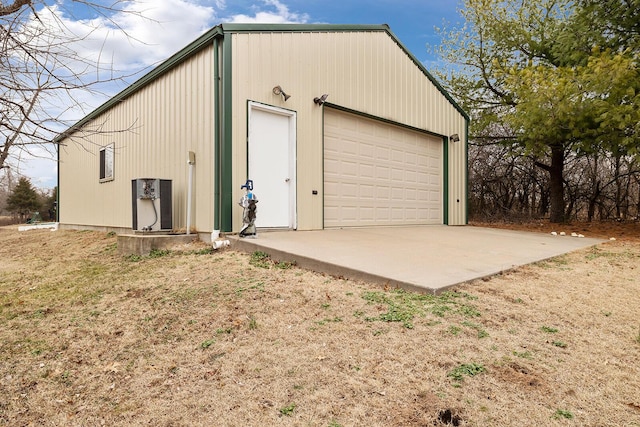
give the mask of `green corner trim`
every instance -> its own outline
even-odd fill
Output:
[[[442,137],[443,143],[443,188],[442,192],[443,196],[443,225],[449,225],[449,148],[449,137],[444,136]]]
[[[56,200],[56,222],[60,222],[60,166],[59,168],[60,162],[60,151],[61,147],[62,146],[58,145],[54,148],[56,148],[57,164],[58,165],[57,170],[57,179]]]
[[[231,232],[233,225],[233,205],[232,201],[233,191],[233,149],[232,138],[233,134],[232,119],[233,114],[232,83],[232,37],[228,36],[223,38],[223,53],[222,98],[222,114],[221,118],[222,132],[222,137],[220,153],[220,213],[221,222],[220,227],[221,231]]]
[[[464,196],[465,206],[465,225],[469,224],[469,151],[468,147],[469,133],[469,118],[465,122],[465,168],[464,172],[465,182],[465,192]]]
[[[221,180],[221,159],[221,103],[221,95],[220,70],[219,39],[214,39],[214,73],[213,77],[214,81],[213,87],[214,105],[214,158],[212,163],[214,166],[214,180],[213,184],[214,194],[213,216],[214,230],[220,230],[221,226],[221,205],[220,201],[221,187],[220,188]]]

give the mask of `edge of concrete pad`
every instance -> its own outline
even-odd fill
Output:
[[[247,239],[236,236],[226,236],[231,242],[231,248],[250,253],[258,250],[268,254],[274,260],[286,262],[293,262],[298,267],[338,277],[367,282],[381,286],[386,289],[399,288],[407,291],[432,294],[437,295],[458,286],[471,283],[477,280],[485,280],[514,271],[523,266],[538,262],[546,261],[563,255],[563,253],[537,259],[527,264],[515,265],[475,277],[437,287],[420,286],[413,283],[389,278],[357,269],[331,263],[327,261],[321,261],[314,258],[289,252],[264,245],[257,241]],[[604,240],[594,239],[599,240],[584,247],[585,248],[596,246],[604,242]],[[570,250],[565,253],[574,251]]]
[[[360,270],[338,265],[324,261],[320,261],[311,257],[303,256],[261,245],[257,242],[252,241],[234,236],[227,236],[231,241],[231,248],[249,253],[258,250],[268,254],[269,256],[278,261],[295,263],[297,267],[338,277],[343,277],[352,280],[356,280],[373,283],[386,288],[397,288],[415,292],[437,294],[457,284],[453,284],[442,288],[432,288],[422,287],[411,283],[395,280]]]

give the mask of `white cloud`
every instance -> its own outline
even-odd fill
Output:
[[[224,0],[127,0],[120,4],[121,10],[109,16],[97,16],[89,18],[76,19],[70,0],[61,0],[59,5],[50,7],[39,12],[39,18],[46,27],[64,29],[65,34],[60,37],[77,39],[67,46],[83,60],[76,65],[66,64],[77,69],[86,69],[86,64],[100,63],[100,79],[108,79],[119,74],[125,76],[156,65],[194,40],[205,31],[221,22],[244,23],[305,23],[310,19],[307,14],[293,12],[280,0],[262,0],[262,5],[250,5],[251,14],[239,13],[231,13],[222,17],[220,11],[226,11],[227,5]],[[116,85],[109,95],[113,95],[124,87]]]
[[[213,25],[217,16],[214,7],[204,6],[192,1],[182,0],[137,0],[124,3],[122,10],[109,17],[102,16],[91,19],[75,20],[59,8],[51,8],[59,21],[74,34],[82,36],[82,40],[74,43],[74,49],[85,58],[104,63],[113,63],[114,70],[130,71],[154,64],[166,58],[183,47]],[[219,6],[224,3],[216,2]]]
[[[122,10],[110,16],[87,16],[86,11],[73,10],[78,5],[67,0],[59,0],[57,5],[39,12],[39,18],[48,29],[55,28],[65,29],[67,38],[71,33],[77,40],[68,46],[83,60],[74,65],[74,61],[68,61],[66,66],[76,69],[86,68],[86,63],[100,63],[100,79],[106,79],[120,75],[129,75],[128,83],[140,76],[139,72],[153,67],[193,41],[205,31],[222,22],[237,23],[306,23],[310,19],[307,14],[294,12],[284,3],[278,0],[261,0],[261,4],[253,4],[246,13],[235,6],[222,0],[129,0],[118,2]],[[123,82],[115,81],[98,87],[103,93],[77,91],[74,95],[74,103],[59,102],[56,108],[60,111],[50,113],[70,123],[79,119],[125,87]],[[36,157],[25,155],[15,161],[20,166],[16,171],[30,177],[34,186],[50,189],[56,185],[57,167],[54,156],[44,151]]]
[[[226,22],[237,23],[306,23],[309,19],[309,15],[290,12],[288,6],[277,0],[263,0],[263,2],[267,7],[271,7],[276,10],[266,11],[255,5],[252,7],[255,11],[253,16],[242,14],[231,15]]]
[[[32,19],[28,24],[32,33],[39,33],[41,27],[43,36],[39,42],[47,51],[49,46],[57,46],[56,62],[50,57],[43,59],[55,73],[70,82],[79,81],[91,84],[91,92],[81,89],[67,93],[60,91],[58,99],[49,100],[48,117],[56,117],[70,124],[79,119],[141,76],[141,71],[147,71],[182,48],[212,26],[217,16],[213,7],[200,5],[193,1],[183,0],[138,0],[122,2],[120,11],[107,16],[103,15],[79,19],[75,16],[86,14],[87,10],[71,9],[71,3],[67,1],[39,10],[37,19]],[[224,7],[224,3],[219,0],[214,0],[215,6]],[[48,93],[49,97],[57,98],[55,94]]]

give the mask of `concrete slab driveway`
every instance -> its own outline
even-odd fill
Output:
[[[268,253],[274,259],[282,261],[295,261],[298,266],[333,275],[354,279],[375,282],[391,286],[436,293],[454,285],[495,274],[523,265],[560,255],[577,249],[595,245],[603,241],[596,239],[513,231],[467,226],[418,226],[414,227],[335,229],[316,231],[259,232],[257,238],[233,238],[233,248],[251,252],[258,250]]]

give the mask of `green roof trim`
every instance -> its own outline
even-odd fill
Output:
[[[469,161],[469,121],[467,120],[465,124],[465,171],[464,169],[465,177],[465,182],[466,184],[464,188],[465,190],[464,198],[465,202],[465,224],[469,224]]]
[[[224,33],[253,32],[259,33],[260,32],[347,32],[370,31],[390,31],[389,27],[386,23],[381,25],[375,24],[263,24],[259,23],[247,24],[235,24],[231,23],[225,24],[224,23],[219,25]]]
[[[467,122],[471,119],[466,112],[462,108],[440,84],[435,78],[417,58],[411,53],[393,33],[389,28],[387,31],[392,38],[398,45],[410,58],[421,70],[426,76],[436,87],[441,93],[454,107],[465,119]]]
[[[316,24],[220,24],[210,29],[184,48],[173,55],[135,82],[98,107],[71,127],[57,136],[53,142],[58,143],[71,134],[79,130],[85,124],[124,100],[203,49],[211,45],[214,39],[231,33],[262,32],[348,32],[371,31],[385,31],[392,39],[409,57],[414,63],[465,119],[469,121],[469,116],[429,72],[425,67],[398,39],[387,24],[374,25]]]

